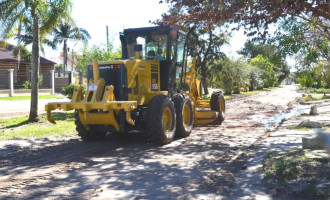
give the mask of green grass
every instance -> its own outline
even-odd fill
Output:
[[[330,99],[330,95],[318,94],[314,93],[312,94],[306,94],[306,96],[302,97],[302,100],[306,102],[310,101],[319,100],[325,100]],[[311,97],[309,97],[309,95],[313,96]]]
[[[12,101],[23,100],[30,100],[31,98],[31,96],[16,96],[12,97],[0,97],[0,100]],[[55,95],[39,95],[38,98],[41,99],[46,99],[59,98],[63,98],[63,96]]]
[[[294,125],[290,125],[289,128],[291,130],[302,131],[306,131],[313,130],[313,128],[306,127],[302,127]]]
[[[291,130],[302,131],[306,131],[315,130],[314,128],[306,127],[302,127],[298,125],[290,125],[288,128]],[[325,131],[329,128],[327,127],[330,127],[330,124],[328,123],[321,123],[322,127],[321,129]],[[309,114],[306,114],[306,116],[309,116]]]
[[[8,119],[0,119],[0,140],[25,139],[33,138],[35,139],[39,138],[52,137],[58,137],[71,136],[76,134],[74,120],[74,112],[69,112],[67,113],[56,113],[52,114],[53,117],[57,124],[52,124],[47,121],[45,115],[41,115],[39,122],[32,123],[28,122],[28,116],[21,117],[17,117]]]
[[[330,88],[317,88],[319,89],[313,88],[300,87],[298,88],[304,92],[307,92],[314,93],[314,89],[318,90],[317,91],[316,93],[319,93],[330,92]]]
[[[203,95],[201,98],[201,100],[210,100],[211,98],[212,93],[211,95],[211,93],[207,95]],[[224,98],[227,99],[231,98],[231,95],[224,95]]]
[[[247,95],[251,95],[260,93],[260,91],[259,90],[255,90],[253,91],[243,92],[240,94]]]
[[[249,91],[245,92],[241,92],[240,94],[245,95],[252,95],[260,93],[262,91],[271,91],[272,89],[283,88],[283,87],[284,86],[280,85],[276,87],[265,88],[258,90]],[[211,93],[207,95],[204,95],[200,98],[203,100],[210,100],[211,96]],[[233,96],[231,95],[224,95],[224,98],[227,99],[231,98]],[[212,88],[208,89],[211,90],[211,89]]]
[[[274,152],[269,152],[266,156],[264,162],[264,174],[265,172],[264,180],[267,181],[276,192],[283,194],[284,193],[291,194],[294,189],[297,194],[308,199],[325,199],[329,198],[330,187],[329,185],[324,188],[320,188],[316,187],[322,181],[330,182],[330,166],[329,162],[325,161],[316,160],[309,158],[307,158],[303,150],[290,150],[286,151],[282,151],[278,153]]]
[[[269,152],[266,157],[264,164],[264,170],[267,178],[276,178],[281,184],[289,183],[293,180],[305,177],[316,174],[317,168],[321,166],[323,162],[307,158],[302,150],[290,150],[286,151],[276,154],[278,153]]]

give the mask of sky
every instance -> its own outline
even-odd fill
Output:
[[[122,32],[124,28],[132,28],[154,26],[148,22],[161,18],[161,14],[167,12],[169,5],[167,4],[159,4],[159,0],[81,0],[73,0],[73,6],[72,15],[75,20],[78,27],[86,29],[91,34],[91,39],[88,44],[91,45],[96,44],[94,45],[106,44],[106,26],[108,25],[109,29],[110,41],[118,48],[120,47],[119,32]],[[229,45],[226,46],[222,49],[228,57],[238,58],[236,51],[240,50],[244,45],[246,38],[242,30],[234,34]],[[49,48],[46,49],[45,57],[51,59],[59,56],[61,51],[62,46],[58,46],[58,50],[54,51]],[[83,45],[79,42],[69,41],[69,45],[70,51],[81,51]]]
[[[124,28],[132,28],[153,26],[150,22],[154,21],[161,18],[161,14],[167,12],[169,8],[169,4],[159,4],[159,0],[79,0],[72,0],[73,6],[72,15],[78,27],[86,29],[91,36],[88,45],[106,45],[106,26],[110,27],[109,28],[110,41],[116,48],[120,48],[119,32],[122,32]],[[227,56],[231,58],[237,59],[241,57],[237,52],[243,48],[247,38],[244,34],[244,30],[242,29],[233,33],[228,45],[221,46],[221,51]],[[58,63],[60,54],[62,50],[62,45],[58,45],[57,50],[53,50],[45,45],[45,52],[42,56]],[[82,42],[70,41],[69,39],[68,45],[69,49],[82,54],[82,50],[83,46]],[[294,58],[287,58],[288,66],[294,66],[295,64]],[[9,40],[10,43],[15,44],[17,43],[13,40]]]

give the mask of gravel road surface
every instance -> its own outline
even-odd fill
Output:
[[[271,199],[258,182],[253,186],[255,180],[260,180],[259,173],[251,173],[250,177],[246,176],[247,172],[261,165],[250,160],[254,153],[251,153],[251,147],[264,142],[283,120],[277,120],[282,113],[287,113],[292,104],[297,107],[296,100],[302,95],[296,91],[296,86],[292,85],[250,96],[236,96],[226,102],[226,117],[222,126],[203,126],[195,127],[190,137],[176,140],[170,144],[162,146],[154,145],[145,138],[143,133],[135,132],[128,135],[113,135],[103,141],[86,143],[82,141],[77,137],[58,139],[49,138],[38,140],[0,141],[0,199],[239,199]]]

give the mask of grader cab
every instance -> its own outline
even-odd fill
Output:
[[[83,140],[88,141],[104,138],[108,132],[128,132],[135,129],[143,129],[155,143],[168,144],[176,137],[186,137],[190,135],[194,124],[200,125],[213,123],[221,124],[224,119],[225,101],[222,92],[213,93],[210,100],[201,100],[201,83],[196,77],[196,59],[188,46],[185,33],[170,26],[151,27],[130,29],[125,29],[120,36],[122,47],[122,60],[106,61],[100,61],[94,60],[92,65],[87,66],[88,82],[87,93],[83,95],[81,87],[75,87],[71,102],[59,103],[50,103],[45,106],[49,122],[55,123],[51,116],[51,111],[58,109],[66,111],[75,110],[76,124],[76,130]]]

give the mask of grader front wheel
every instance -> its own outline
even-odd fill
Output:
[[[173,141],[175,135],[176,119],[175,110],[172,102],[164,95],[157,95],[152,98],[148,106],[147,113],[147,130],[146,128],[147,133],[155,143],[162,144],[167,144]]]
[[[191,132],[193,127],[194,115],[193,111],[192,102],[189,96],[182,94],[178,94],[173,97],[174,106],[175,104],[176,116],[177,120],[176,121],[177,125],[176,126],[176,136],[179,137],[185,137],[189,136]]]

